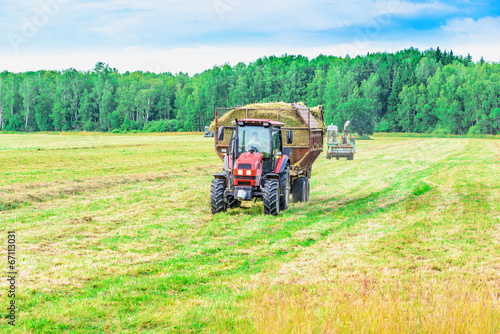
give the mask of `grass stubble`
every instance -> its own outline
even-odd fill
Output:
[[[206,332],[361,333],[396,332],[435,333],[500,333],[500,146],[497,139],[392,137],[384,134],[358,143],[359,151],[354,161],[328,161],[322,157],[313,167],[311,202],[293,205],[277,218],[262,216],[262,204],[244,204],[243,208],[213,217],[208,206],[211,174],[219,171],[222,165],[214,153],[212,141],[197,134],[166,135],[0,134],[0,220],[5,229],[16,229],[19,240],[19,321],[13,330],[3,320],[0,329],[16,333],[121,333]]]

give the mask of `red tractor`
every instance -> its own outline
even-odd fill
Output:
[[[271,108],[264,105],[254,107],[216,108],[215,113],[215,151],[224,162],[223,173],[215,174],[211,187],[211,213],[226,212],[228,208],[238,207],[244,201],[262,199],[264,204],[264,213],[277,216],[279,212],[288,209],[291,193],[293,202],[305,202],[309,201],[310,185],[309,181],[312,171],[312,165],[321,153],[323,148],[324,120],[322,107],[318,109],[319,115],[314,116],[309,108],[302,104],[292,104],[289,109]],[[263,113],[271,117],[275,116],[277,120],[251,118],[250,114],[263,115]],[[231,122],[226,115],[233,116],[239,115],[245,117]],[[224,116],[224,121],[219,120],[219,112],[230,112]],[[288,120],[290,126],[286,127],[280,119]],[[294,117],[295,123],[291,124],[290,117]],[[294,142],[294,132],[297,136]],[[224,124],[232,126],[219,126]]]
[[[224,141],[224,129],[231,129],[232,133],[228,148],[228,152],[224,158],[224,168],[223,173],[214,175],[211,188],[211,212],[215,214],[240,205],[241,201],[250,201],[254,199],[262,198],[264,205],[264,213],[277,216],[280,211],[288,210],[291,186],[290,169],[290,159],[284,152],[282,133],[283,123],[265,119],[244,119],[235,121],[235,127],[219,127],[218,141]],[[286,144],[293,144],[293,131],[287,130]]]

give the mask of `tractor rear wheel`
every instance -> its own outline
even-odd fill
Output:
[[[282,211],[287,210],[289,206],[290,194],[291,185],[290,184],[290,176],[289,167],[287,166],[285,170],[280,176],[280,184],[281,192],[284,196],[280,196],[280,211]]]
[[[211,186],[211,210],[212,214],[216,214],[222,212],[227,212],[227,207],[226,203],[224,200],[224,193],[226,182],[224,179],[213,179]]]
[[[263,189],[263,193],[264,213],[275,216],[279,215],[280,208],[279,185],[279,181],[275,179],[271,179],[266,181]]]
[[[299,177],[293,182],[292,193],[293,202],[306,202],[309,200],[310,186],[309,182],[309,178],[305,177]]]

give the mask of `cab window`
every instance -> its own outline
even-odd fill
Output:
[[[255,152],[263,154],[264,159],[268,159],[271,154],[270,142],[269,133],[269,129],[261,127],[249,126],[242,126],[238,128],[239,145],[238,150],[238,155],[251,150]]]
[[[282,149],[281,131],[276,131],[272,133],[273,147],[273,156],[275,156],[278,151],[279,153]]]

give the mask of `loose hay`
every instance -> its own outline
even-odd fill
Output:
[[[251,104],[233,109],[228,111],[218,119],[218,126],[232,126],[231,122],[237,119],[251,118],[256,119],[266,119],[277,120],[285,124],[285,127],[307,127],[307,124],[302,120],[293,104],[282,102],[273,102],[271,103],[265,103]],[[292,146],[309,146],[309,130],[293,130],[294,134],[294,142]],[[316,118],[318,124],[321,124],[324,130],[325,130],[321,109],[321,106],[317,106],[310,109],[312,117]],[[231,130],[225,130],[225,139],[221,144],[228,144]],[[210,126],[210,131],[215,131],[215,121],[213,121]],[[298,102],[297,104],[305,106],[304,102]]]

